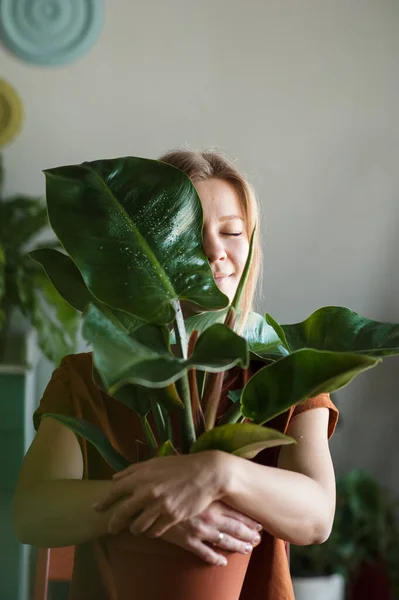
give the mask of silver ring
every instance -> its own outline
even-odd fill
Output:
[[[219,532],[217,543],[218,541],[218,543],[222,541],[224,538],[225,537],[223,533]]]

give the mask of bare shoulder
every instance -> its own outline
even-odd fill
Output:
[[[328,438],[329,409],[325,407],[320,407],[300,413],[291,420],[286,434],[296,439],[296,443],[282,447],[279,454],[278,467],[284,469],[301,473],[317,481],[325,490],[331,498],[335,498],[335,478],[333,465],[329,447]]]
[[[72,431],[51,417],[43,417],[35,437],[27,453],[24,458],[20,472],[17,489],[29,487],[38,483],[55,479],[81,479],[83,475],[83,458],[81,448],[76,436]]]

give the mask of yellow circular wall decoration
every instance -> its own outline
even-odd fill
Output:
[[[19,132],[21,128],[23,117],[23,111],[21,99],[14,88],[9,83],[3,79],[0,79],[0,147],[11,141]]]

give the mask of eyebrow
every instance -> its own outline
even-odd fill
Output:
[[[221,221],[228,221],[236,219],[243,221],[243,219],[241,216],[235,215],[231,214],[233,215],[227,215],[218,219]]]

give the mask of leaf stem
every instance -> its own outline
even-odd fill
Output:
[[[158,446],[158,444],[146,416],[145,417],[141,417],[142,424],[148,441],[151,447],[155,450],[157,450]]]
[[[243,417],[241,410],[241,406],[239,402],[238,402],[234,404],[230,406],[230,407],[226,412],[220,421],[220,425],[236,423],[240,421],[241,417]]]
[[[151,397],[151,408],[154,419],[157,429],[159,437],[162,443],[167,441],[167,437],[165,420],[159,402],[155,399]]]
[[[188,375],[186,371],[180,379],[176,381],[176,385],[180,388],[179,390],[181,398],[184,404],[183,421],[181,424],[181,429],[183,452],[188,452],[191,446],[196,440],[195,428],[193,419]],[[188,356],[188,344],[187,335],[181,309],[180,303],[177,299],[172,302],[177,316],[173,324],[176,340],[178,356],[186,360]]]
[[[166,433],[167,439],[171,441],[174,446],[175,444],[173,430],[172,426],[171,419],[169,412],[163,407],[161,405],[161,410],[164,418],[165,426]]]

